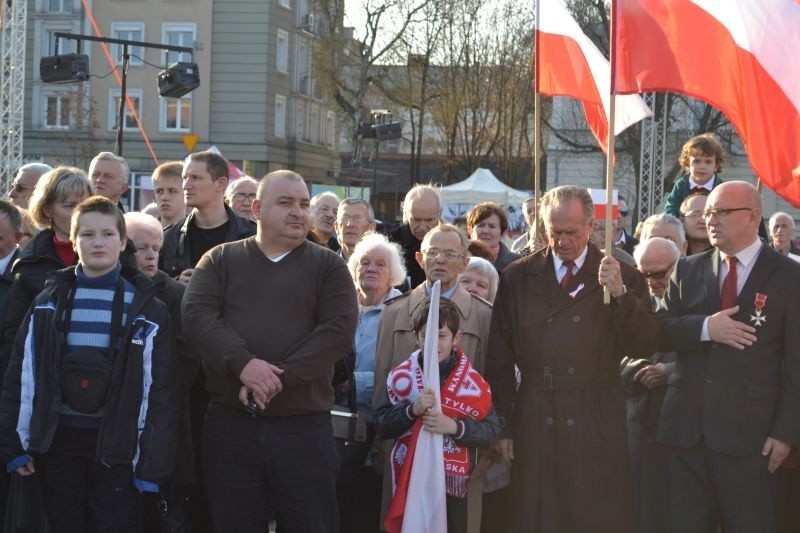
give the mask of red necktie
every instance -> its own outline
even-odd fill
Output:
[[[728,266],[728,272],[722,284],[721,291],[721,309],[725,309],[730,308],[736,305],[738,276],[737,275],[737,260],[735,256],[726,256],[725,260]]]
[[[560,284],[562,288],[566,290],[569,284],[573,277],[573,269],[576,264],[572,261],[566,261],[562,264],[566,267],[566,273],[562,278]]]

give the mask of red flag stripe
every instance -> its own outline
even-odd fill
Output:
[[[800,112],[788,95],[800,91],[798,86],[784,87],[769,74],[757,56],[738,45],[730,29],[707,11],[690,0],[617,0],[615,4],[617,28],[616,90],[620,93],[648,91],[671,91],[683,93],[707,102],[725,113],[744,141],[750,163],[758,177],[770,188],[796,206],[800,208]],[[766,33],[761,39],[787,38],[783,34],[773,35]],[[799,31],[788,38],[800,44]],[[787,62],[795,47],[787,44]],[[796,8],[797,19],[800,24],[800,8]],[[725,7],[731,9],[735,1]]]

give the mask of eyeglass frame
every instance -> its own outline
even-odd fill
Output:
[[[739,207],[735,208],[731,208],[709,209],[704,209],[701,216],[705,219],[709,219],[711,216],[715,216],[720,219],[724,218],[728,215],[734,212],[741,211],[751,211],[755,209],[751,207]]]
[[[253,202],[257,197],[257,193],[247,193],[239,192],[232,195],[232,199],[239,201],[248,201]]]
[[[670,275],[676,263],[672,263],[666,270],[653,272],[648,271],[646,272],[641,272],[642,276],[646,279],[652,279],[658,281],[662,280]]]
[[[465,254],[460,253],[455,250],[450,249],[448,250],[441,250],[437,248],[428,248],[430,249],[420,251],[421,255],[426,259],[435,259],[442,255],[444,256],[446,260],[454,261],[465,257]]]

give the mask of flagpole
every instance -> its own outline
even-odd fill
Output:
[[[538,88],[539,74],[539,30],[539,4],[542,0],[536,0],[534,40],[534,63],[533,67],[534,77],[534,182],[534,207],[533,232],[534,236],[538,238],[539,226],[539,201],[541,178],[540,174],[541,146],[541,107],[540,96]],[[530,236],[529,234],[529,247],[530,245]]]
[[[613,203],[614,171],[615,151],[615,114],[616,102],[615,93],[616,86],[615,81],[616,67],[615,63],[616,47],[615,22],[615,9],[612,3],[610,26],[609,57],[609,64],[611,73],[609,90],[610,94],[607,155],[606,160],[606,202],[605,225],[605,257],[612,257],[613,247],[612,241],[613,231],[612,221]],[[608,305],[611,300],[611,294],[609,288],[604,286],[604,303]]]

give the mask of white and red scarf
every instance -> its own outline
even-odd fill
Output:
[[[452,370],[445,379],[441,388],[441,409],[445,415],[456,420],[464,419],[483,420],[490,412],[492,405],[491,387],[472,366],[460,348],[455,347],[457,360]],[[419,349],[405,361],[390,372],[387,378],[387,392],[392,405],[405,404],[412,404],[423,390],[423,371],[419,363]],[[396,440],[391,453],[393,493],[404,500],[408,485],[417,437],[422,426],[421,418],[417,418],[411,429]],[[465,497],[467,492],[467,482],[472,467],[468,448],[456,444],[450,436],[445,435],[443,441],[444,460],[447,494],[458,497]]]

